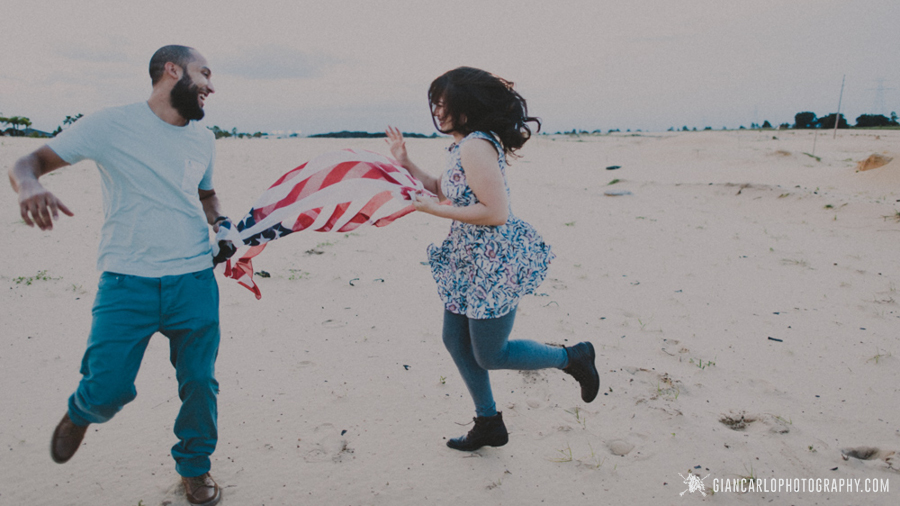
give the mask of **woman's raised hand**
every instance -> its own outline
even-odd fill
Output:
[[[396,160],[405,166],[409,163],[409,160],[403,136],[399,129],[391,126],[388,126],[385,132],[387,137],[386,137],[385,142],[387,143],[391,153]]]

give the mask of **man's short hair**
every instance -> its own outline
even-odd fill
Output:
[[[160,80],[164,73],[166,63],[171,62],[185,69],[190,62],[194,60],[194,49],[186,46],[176,45],[167,45],[157,50],[152,57],[149,66],[149,72],[153,86]]]

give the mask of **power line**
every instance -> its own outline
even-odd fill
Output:
[[[877,84],[876,88],[871,88],[867,91],[875,91],[875,96],[872,114],[883,114],[886,112],[885,101],[885,91],[894,91],[896,88],[886,88],[884,84],[886,80],[883,78],[874,79]]]

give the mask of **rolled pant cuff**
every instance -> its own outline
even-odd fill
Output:
[[[70,410],[68,413],[69,419],[76,425],[82,427],[90,426],[90,422],[79,416],[75,414]]]
[[[211,465],[209,458],[196,458],[188,460],[176,462],[176,470],[179,475],[188,478],[202,475],[210,471]]]
[[[68,404],[68,415],[70,419],[75,425],[83,427],[90,425],[92,423],[102,423],[108,420],[96,421],[85,417],[80,414],[82,411],[78,407],[74,398],[75,394],[70,397]]]

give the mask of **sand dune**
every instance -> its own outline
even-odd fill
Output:
[[[225,487],[223,504],[677,504],[706,499],[724,504],[891,504],[899,489],[900,167],[897,162],[859,173],[855,164],[872,154],[895,150],[900,132],[840,132],[835,139],[811,131],[649,133],[591,137],[537,137],[523,149],[524,158],[511,165],[512,204],[515,212],[538,228],[557,253],[547,281],[520,305],[514,336],[560,344],[591,340],[598,350],[602,395],[592,405],[580,402],[577,385],[561,371],[493,372],[494,392],[510,431],[510,443],[504,447],[463,454],[444,447],[445,438],[464,434],[474,412],[468,395],[440,339],[441,308],[428,267],[422,265],[427,244],[442,240],[450,223],[416,213],[383,228],[347,234],[299,233],[273,244],[253,263],[272,277],[258,280],[264,298],[220,278],[223,339],[216,370],[220,385],[220,443],[213,460],[213,476]],[[11,190],[0,192],[5,262],[1,265],[3,344],[0,352],[0,504],[186,504],[169,453],[178,401],[166,340],[159,335],[152,341],[137,381],[138,397],[109,423],[92,427],[76,457],[65,465],[53,464],[48,455],[49,437],[77,383],[98,275],[94,270],[102,207],[97,169],[88,161],[44,178],[77,216],[63,219],[51,233],[27,228],[19,218]],[[219,140],[216,188],[233,218],[246,212],[257,196],[282,173],[323,152],[348,146],[386,152],[382,140]],[[688,472],[704,483],[708,495],[715,480],[762,479],[889,480],[895,489],[885,492],[719,492],[705,498],[689,488]],[[422,167],[441,169],[447,140],[408,140],[411,155]],[[0,169],[42,144],[30,139],[0,139]],[[631,193],[616,198],[604,194],[613,188]]]

